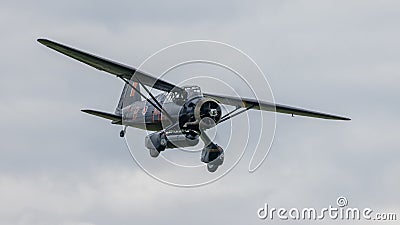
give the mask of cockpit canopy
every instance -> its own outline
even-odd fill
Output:
[[[203,96],[203,95],[199,86],[184,86],[181,88],[185,91],[176,91],[172,90],[172,91],[168,93],[165,99],[164,103],[168,103],[173,102],[179,104],[186,102],[189,99],[191,99],[195,97]]]
[[[177,104],[182,104],[188,100],[189,99],[193,99],[191,98],[202,96],[202,94],[201,90],[199,86],[184,86],[181,88],[185,91],[175,91],[173,90],[167,94],[166,98],[164,102],[166,103],[170,103],[173,102]]]
[[[196,97],[203,96],[201,90],[199,86],[183,86],[182,88],[186,91],[187,95],[187,99],[190,99]]]

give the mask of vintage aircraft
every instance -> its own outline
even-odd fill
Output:
[[[167,148],[176,148],[193,146],[197,145],[200,139],[205,143],[201,155],[201,161],[207,164],[208,171],[213,172],[223,163],[224,157],[223,149],[212,141],[204,131],[213,127],[222,122],[230,119],[250,109],[276,112],[318,118],[336,120],[350,120],[349,118],[292,107],[283,105],[260,101],[256,99],[242,98],[206,93],[202,93],[199,86],[188,86],[180,87],[128,66],[106,59],[45,39],[37,39],[40,43],[52,49],[97,69],[110,73],[123,80],[125,84],[118,104],[114,114],[92,110],[81,110],[87,113],[110,120],[112,124],[125,125],[124,129],[120,131],[120,136],[124,137],[127,126],[156,132],[145,137],[146,146],[149,150],[152,157],[156,157]],[[223,116],[221,104],[237,107]],[[149,91],[148,87],[163,91],[160,95],[155,96]],[[143,93],[141,87],[146,91]]]

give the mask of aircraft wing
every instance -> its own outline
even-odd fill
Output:
[[[213,94],[203,93],[203,96],[211,98],[223,104],[239,107],[243,108],[252,107],[252,109],[256,109],[266,111],[271,111],[281,113],[311,117],[326,119],[337,120],[350,120],[350,118],[323,113],[304,109],[267,102],[259,101],[255,99],[242,98],[220,95]]]
[[[142,71],[139,71],[134,68],[125,65],[88,53],[82,51],[62,44],[57,43],[53,41],[45,39],[38,39],[37,41],[42,44],[56,51],[75,59],[79,61],[102,71],[104,71],[117,76],[125,78],[129,80],[131,79],[134,73],[133,81],[137,81],[135,78],[139,79],[142,83],[146,85],[160,90],[170,92],[173,88],[181,89],[170,83],[156,78]]]

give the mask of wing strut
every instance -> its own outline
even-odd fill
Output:
[[[255,107],[255,105],[251,105],[247,107],[238,112],[234,113],[236,111],[241,107],[238,107],[225,115],[224,115],[218,123],[220,123],[230,119],[251,109],[254,107]]]
[[[240,107],[236,107],[236,108],[225,115],[220,119],[223,120],[233,113],[240,109]]]
[[[154,96],[147,88],[140,80],[139,78],[136,78],[138,82],[145,90],[151,97],[155,103],[159,106],[159,108],[163,109],[162,105],[159,103],[159,102]]]
[[[163,109],[161,105],[149,91],[137,78],[138,81],[150,95],[156,103],[155,103],[148,98],[136,88],[125,78],[121,76],[117,76],[121,79],[127,84],[144,98],[152,105],[158,110],[166,116],[171,123],[173,123],[173,120],[171,116]]]

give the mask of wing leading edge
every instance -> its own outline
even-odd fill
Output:
[[[168,82],[164,81],[142,71],[137,70],[134,68],[82,51],[47,39],[37,39],[38,42],[54,50],[79,61],[95,68],[126,79],[132,79],[136,81],[140,80],[141,83],[159,90],[170,92],[172,90],[179,90],[182,89]],[[239,107],[253,107],[251,108],[266,111],[271,111],[281,113],[334,120],[350,120],[350,118],[313,111],[284,105],[267,102],[259,101],[255,99],[243,98],[203,93],[204,96],[212,98],[223,104]],[[116,115],[90,110],[83,110],[84,112],[112,120],[116,123],[120,122],[120,118],[115,118]]]
[[[173,89],[181,89],[170,83],[156,78],[142,71],[136,70],[136,69],[104,58],[88,53],[82,51],[50,40],[44,39],[38,39],[37,41],[42,44],[54,50],[79,61],[95,68],[99,70],[107,72],[126,79],[131,79],[133,74],[134,74],[133,80],[138,82],[137,78],[141,82],[146,85],[160,90],[169,92]]]
[[[277,104],[266,102],[255,100],[256,99],[241,98],[212,94],[204,93],[202,94],[206,97],[212,98],[223,104],[244,108],[252,106],[254,107],[251,109],[256,109],[266,111],[271,111],[281,113],[310,117],[326,119],[337,120],[351,120],[350,118],[318,112],[299,108]]]

